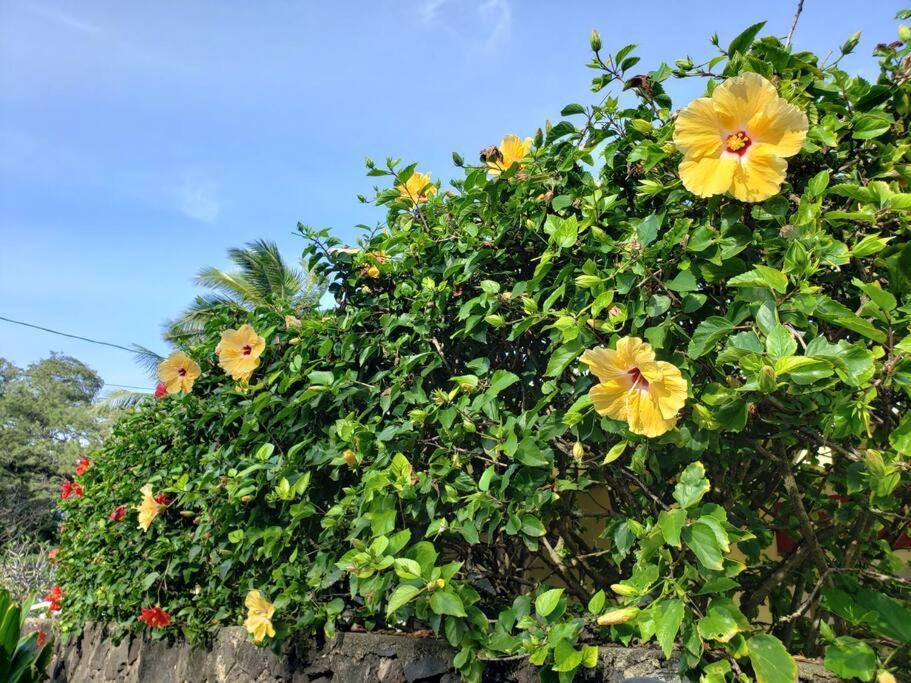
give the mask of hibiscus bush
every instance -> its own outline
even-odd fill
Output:
[[[244,623],[254,640],[278,648],[295,634],[378,628],[431,629],[456,648],[455,663],[469,681],[481,678],[485,660],[525,655],[549,677],[567,680],[596,662],[599,642],[653,642],[707,682],[796,680],[795,655],[820,659],[839,677],[887,681],[911,662],[911,607],[906,555],[911,507],[908,461],[911,451],[911,263],[908,123],[911,110],[911,48],[902,41],[875,46],[881,70],[874,83],[841,70],[839,62],[859,44],[855,35],[827,59],[793,49],[755,24],[703,64],[687,58],[640,73],[634,45],[608,52],[592,34],[595,105],[570,104],[531,139],[509,136],[472,163],[452,155],[464,173],[445,188],[397,159],[367,163],[386,220],[349,247],[326,231],[299,226],[310,268],[325,278],[337,305],[297,319],[278,307],[214,310],[203,334],[162,364],[162,389],[128,415],[78,478],[79,495],[68,495],[58,564],[60,624],[71,631],[90,618],[200,641],[222,626]],[[698,79],[706,97],[674,105],[664,87],[675,79]]]

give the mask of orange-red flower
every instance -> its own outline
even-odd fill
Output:
[[[79,483],[75,483],[65,478],[63,482],[59,488],[60,492],[60,497],[62,500],[66,500],[72,497],[81,497],[84,493],[83,488]]]
[[[59,585],[54,585],[49,592],[44,598],[45,601],[49,602],[49,609],[52,611],[59,611],[61,608],[60,602],[64,596],[64,593]]]
[[[171,618],[170,614],[158,606],[142,608],[140,612],[139,620],[145,623],[149,628],[165,628],[170,624]]]
[[[43,647],[47,641],[47,635],[45,631],[38,629],[37,632],[37,638],[36,643],[38,647]]]
[[[75,472],[76,476],[80,476],[86,472],[89,468],[91,464],[89,458],[84,456],[77,462]]]
[[[57,562],[58,560],[59,548],[54,548],[48,551],[48,560],[53,564]]]
[[[120,521],[124,519],[127,513],[127,509],[125,505],[119,505],[111,512],[108,518],[111,522],[116,522]]]
[[[157,399],[160,399],[166,396],[168,392],[167,389],[167,385],[160,381],[156,386],[154,393],[154,397]]]

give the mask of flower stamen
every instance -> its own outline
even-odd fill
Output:
[[[729,152],[738,154],[739,156],[743,156],[751,145],[753,140],[743,131],[739,131],[728,136],[725,142],[726,150]]]
[[[252,351],[252,346],[248,344],[243,346],[242,351],[243,355],[246,356],[250,355]]]
[[[642,374],[638,368],[634,367],[628,370],[628,374],[631,378],[632,382],[632,388],[642,391],[648,391],[649,387],[649,382]]]

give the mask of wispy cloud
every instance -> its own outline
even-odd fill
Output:
[[[496,47],[508,37],[512,27],[512,9],[509,0],[431,0],[420,0],[417,14],[422,24],[444,30],[469,46],[486,50],[490,50]]]
[[[198,169],[188,169],[183,172],[176,194],[176,208],[182,213],[196,220],[207,223],[215,223],[221,211],[222,205],[218,186],[214,179]]]
[[[58,8],[40,3],[31,2],[26,6],[32,13],[63,26],[76,31],[89,34],[98,34],[103,32],[104,30],[101,26],[91,23]]]
[[[446,0],[425,0],[419,4],[418,12],[421,22],[428,23],[434,20],[440,7],[443,6]]]
[[[491,26],[485,44],[485,48],[490,49],[496,46],[508,37],[511,30],[512,20],[512,11],[508,0],[487,0],[478,8],[483,24]]]

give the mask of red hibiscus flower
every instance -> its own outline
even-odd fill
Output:
[[[124,519],[127,513],[127,509],[125,505],[119,505],[111,512],[108,518],[111,522],[116,522],[120,521]]]
[[[171,619],[170,614],[158,606],[142,608],[140,613],[139,620],[143,622],[151,628],[164,628],[169,625]]]
[[[155,495],[154,500],[160,505],[167,506],[171,503],[170,497],[166,494],[160,494],[156,496]]]
[[[76,476],[81,477],[85,472],[92,464],[90,460],[84,455],[76,462]]]
[[[75,472],[76,476],[81,476],[89,468],[91,464],[89,458],[84,456],[77,462]]]
[[[48,560],[52,563],[57,563],[58,559],[59,548],[54,548],[48,551]]]
[[[43,647],[47,641],[47,635],[45,631],[39,629],[37,632],[37,647]]]
[[[61,609],[60,602],[64,595],[63,591],[59,585],[54,585],[48,594],[44,598],[45,601],[49,602],[49,609],[52,611],[58,611]]]
[[[80,484],[72,482],[68,479],[64,479],[63,484],[59,487],[60,493],[60,497],[62,500],[66,500],[72,497],[82,497],[84,492],[83,488]]]
[[[157,399],[161,399],[167,395],[167,386],[163,383],[159,382],[156,387],[154,393],[154,397]]]

